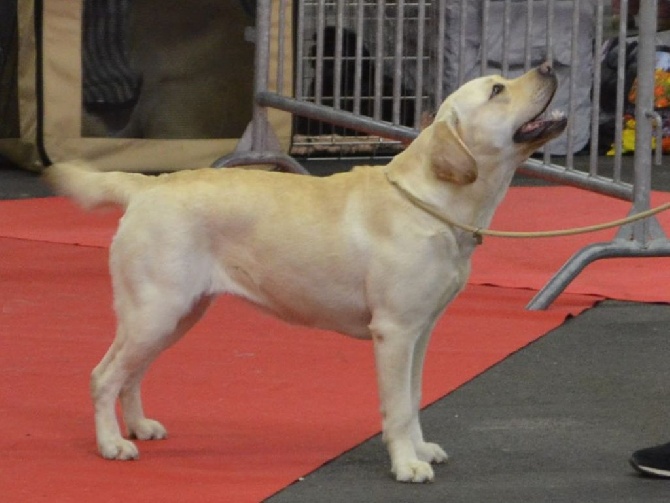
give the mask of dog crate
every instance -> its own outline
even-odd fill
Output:
[[[295,94],[297,99],[351,112],[382,121],[414,128],[419,128],[423,112],[436,108],[424,83],[430,61],[429,42],[431,38],[427,22],[432,11],[432,1],[390,1],[380,2],[316,0],[297,2],[296,23],[296,71]],[[291,154],[298,156],[386,156],[395,154],[403,148],[400,142],[358,132],[354,129],[332,125],[326,121],[295,116]]]
[[[81,158],[93,161],[103,169],[151,171],[168,171],[209,165],[222,154],[233,151],[251,118],[253,105],[254,45],[248,28],[254,26],[254,2],[239,0],[195,0],[187,2],[162,2],[158,0],[84,0],[67,2],[3,0],[0,4],[0,65],[3,91],[0,95],[0,154],[21,166],[35,170],[53,161]],[[277,57],[288,67],[292,62],[290,9],[282,20],[275,8],[267,36]],[[291,133],[290,115],[274,109],[266,117],[280,148],[287,151]],[[280,81],[269,82],[272,89],[291,88],[293,73],[287,70]]]

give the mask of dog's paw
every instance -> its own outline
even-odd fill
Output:
[[[419,443],[421,444],[415,445],[415,449],[420,460],[430,463],[435,463],[437,464],[444,463],[449,459],[447,454],[437,443],[424,442]]]
[[[392,473],[395,475],[396,480],[400,482],[410,482],[417,483],[432,482],[434,479],[434,472],[430,464],[424,461],[415,459],[397,463],[392,469]]]
[[[139,458],[139,451],[133,442],[119,437],[119,438],[99,443],[98,446],[101,456],[106,459],[115,460],[134,460]]]
[[[167,438],[167,431],[163,425],[157,421],[145,418],[128,427],[128,433],[130,437],[140,440],[158,440]]]

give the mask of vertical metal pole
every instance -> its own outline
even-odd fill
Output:
[[[453,86],[450,82],[450,91],[453,91],[457,87],[459,87],[464,83],[465,79],[466,49],[466,26],[468,10],[465,0],[461,0],[459,10],[459,33],[458,56],[458,69],[457,86]],[[439,40],[441,46],[445,45],[444,37],[446,18],[447,17],[443,16],[442,34]],[[486,48],[482,41],[482,60],[485,59]],[[482,8],[487,9],[486,4]],[[441,100],[438,106],[441,104]]]
[[[276,88],[279,95],[283,94],[284,78],[286,59],[285,57],[286,53],[285,49],[286,27],[287,24],[286,19],[286,0],[280,0],[278,28],[278,56],[276,82]]]
[[[404,25],[405,5],[404,0],[396,0],[395,37],[394,65],[393,76],[392,120],[396,124],[400,124],[400,100],[402,79],[403,75],[404,52]]]
[[[532,42],[533,12],[533,6],[534,8],[533,0],[528,0],[527,5],[525,32],[524,53],[524,70],[525,72],[529,71],[532,63],[531,50],[532,46]]]
[[[444,94],[444,45],[445,25],[447,21],[445,0],[433,0],[430,4],[429,16],[431,21],[431,28],[430,32],[431,40],[428,52],[430,56],[430,75],[433,81],[433,94],[429,94],[430,98],[430,102],[428,103],[429,111],[434,112],[442,101]]]
[[[574,133],[575,109],[575,101],[577,78],[578,71],[582,64],[579,58],[579,41],[581,9],[580,0],[574,0],[573,7],[572,32],[571,35],[571,54],[569,74],[570,78],[568,105],[568,125],[566,133],[568,139],[567,144],[566,169],[570,170],[574,168]]]
[[[553,62],[554,56],[553,52],[554,40],[554,10],[555,4],[554,0],[547,0],[546,23],[546,46],[547,50],[546,61],[553,66]],[[546,145],[543,150],[543,162],[547,165],[551,164],[551,156]]]
[[[376,38],[375,57],[374,96],[374,110],[373,117],[377,120],[381,120],[382,93],[383,69],[384,41],[385,4],[385,0],[379,0],[376,4],[377,9],[376,16]]]
[[[592,96],[592,105],[590,131],[591,142],[590,149],[589,174],[593,176],[597,175],[598,169],[598,150],[599,142],[598,135],[600,107],[600,92],[594,92]],[[598,90],[601,88],[601,79],[600,48],[602,47],[603,35],[603,25],[604,9],[603,4],[604,0],[598,0],[596,14],[596,27],[594,51],[593,54],[594,68],[593,89]]]
[[[355,84],[354,89],[354,102],[353,113],[357,114],[357,115],[361,113],[361,88],[363,75],[362,74],[363,37],[364,31],[364,2],[359,0],[357,4],[356,13],[356,36],[355,59],[355,65],[354,80]],[[369,57],[368,59],[366,67],[370,65]],[[369,79],[369,75],[364,76]],[[371,99],[368,95],[366,98]],[[369,109],[367,113],[371,113]]]
[[[272,4],[271,0],[259,0],[257,6],[257,14],[255,39],[256,43],[255,52],[254,91],[254,96],[259,94],[268,90],[268,81],[270,54],[270,30],[272,10]],[[256,103],[253,110],[252,127],[252,150],[260,152],[267,150],[266,117],[266,113],[265,109]]]
[[[432,45],[437,45],[437,53],[436,55],[437,61],[435,65],[435,87],[436,91],[434,103],[432,105],[436,111],[441,104],[444,96],[444,64],[445,50],[446,18],[446,0],[438,0],[438,14],[437,41]],[[462,57],[462,46],[459,49],[459,62]],[[459,69],[460,67],[462,63],[459,63]]]
[[[634,168],[634,211],[638,212],[648,209],[650,205],[651,175],[651,152],[652,124],[648,113],[653,112],[654,102],[655,44],[655,38],[657,22],[657,0],[648,0],[641,2],[639,15],[640,27],[638,53],[638,74],[635,112],[636,122],[636,130]],[[644,242],[648,229],[648,221],[644,220],[642,225],[635,226],[634,236],[637,241]]]
[[[482,9],[481,46],[481,75],[485,75],[487,73],[488,65],[488,41],[489,19],[490,0],[482,0]],[[461,27],[462,32],[464,31],[464,27],[462,24]],[[463,82],[459,82],[459,86],[463,84]]]
[[[303,84],[304,74],[304,64],[305,22],[305,2],[301,0],[296,0],[298,5],[296,35],[297,35],[295,60],[296,70],[295,96],[298,100],[304,98]]]
[[[546,23],[546,42],[547,52],[546,61],[551,65],[553,65],[553,61],[554,25],[554,15],[555,13],[554,8],[555,0],[550,0],[547,2]]]
[[[624,89],[626,64],[626,32],[628,13],[628,0],[621,0],[620,5],[620,20],[618,40],[617,82],[615,118],[623,118],[624,102],[626,98],[624,95]],[[621,182],[622,150],[622,137],[623,121],[618,119],[615,123],[615,148],[614,171],[613,178],[615,182]]]
[[[321,104],[323,95],[323,77],[324,43],[325,21],[325,4],[324,0],[319,0],[317,7],[316,45],[315,78],[315,95],[314,99],[317,104]]]
[[[505,0],[504,6],[503,21],[502,46],[502,75],[507,78],[509,71],[509,51],[510,41],[511,9],[511,4],[510,0]]]
[[[424,48],[426,36],[426,12],[425,0],[419,0],[418,5],[417,36],[416,66],[415,95],[415,113],[413,119],[413,124],[415,128],[419,128],[424,103],[423,102],[424,53]]]
[[[334,63],[333,104],[333,108],[337,110],[341,109],[342,81],[343,77],[342,73],[343,53],[342,49],[343,35],[344,9],[344,0],[338,0],[336,4],[336,34],[334,56],[333,65]],[[351,54],[347,54],[347,58],[349,58]]]

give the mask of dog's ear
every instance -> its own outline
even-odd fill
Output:
[[[447,118],[435,121],[431,126],[433,130],[430,145],[430,161],[432,170],[438,179],[450,182],[459,185],[465,185],[473,183],[478,175],[476,162],[472,154],[459,135],[456,129],[458,118],[453,111]]]

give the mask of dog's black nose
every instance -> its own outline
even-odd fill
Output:
[[[554,72],[552,67],[548,62],[544,62],[543,64],[538,67],[538,70],[541,75],[546,76],[552,76]]]

